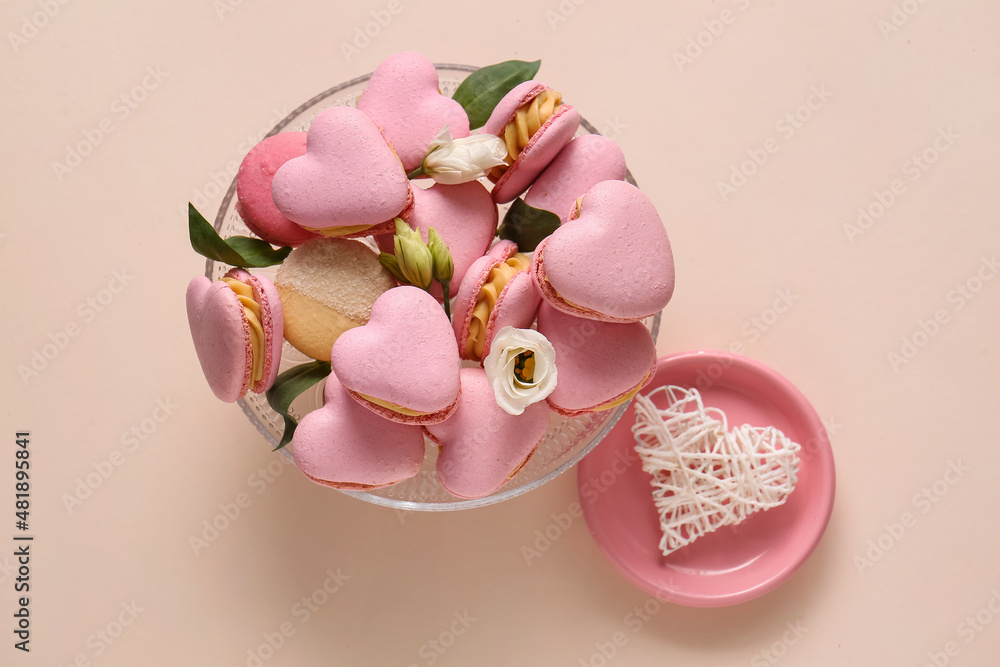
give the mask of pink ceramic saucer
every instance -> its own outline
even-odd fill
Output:
[[[635,413],[631,406],[604,440],[579,464],[578,487],[586,523],[602,551],[624,576],[645,591],[663,600],[685,605],[705,607],[732,605],[758,597],[780,585],[803,563],[817,545],[827,525],[832,509],[835,490],[834,462],[826,431],[811,404],[789,381],[771,369],[746,357],[723,352],[688,352],[658,359],[656,374],[643,393],[667,384],[698,388],[706,406],[725,410],[730,428],[745,422],[757,426],[774,425],[802,446],[798,484],[784,505],[753,515],[739,525],[722,528],[664,557],[658,547],[661,535],[648,474],[642,472],[631,431]]]

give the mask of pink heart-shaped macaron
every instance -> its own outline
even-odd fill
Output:
[[[414,170],[421,164],[427,152],[427,147],[444,126],[448,125],[453,139],[467,137],[470,131],[468,117],[463,107],[457,102],[440,94],[438,74],[432,62],[422,55],[414,52],[401,52],[388,57],[376,68],[357,104],[382,130],[398,156],[407,172]]]
[[[567,144],[534,182],[523,199],[526,204],[556,213],[564,224],[570,219],[577,199],[598,183],[607,180],[624,180],[627,172],[626,163],[622,150],[612,139],[596,134],[578,136]]]
[[[296,246],[319,236],[286,218],[275,206],[272,196],[272,181],[277,170],[289,160],[304,155],[306,151],[306,132],[284,132],[266,138],[252,148],[241,163],[237,175],[237,212],[251,231],[267,242],[278,245]]]
[[[612,323],[580,318],[561,312],[543,301],[537,314],[537,329],[554,346],[558,378],[556,388],[546,399],[553,410],[561,414],[570,416],[607,408],[618,401],[628,399],[651,379],[656,361],[655,344],[648,329],[641,323]]]
[[[331,358],[332,368],[354,398],[373,411],[388,419],[402,423],[426,424],[443,421],[454,411],[460,391],[459,378],[460,362],[451,324],[441,305],[424,290],[411,286],[400,286],[384,292],[373,304],[368,324],[347,330],[334,343]]]
[[[295,462],[301,471],[314,482],[335,488],[362,490],[390,485],[411,477],[420,470],[424,454],[424,439],[420,427],[400,424],[389,421],[363,407],[351,398],[335,374],[331,373],[326,382],[323,407],[304,416],[292,437],[292,450]]]
[[[608,180],[593,186],[583,197],[577,218],[561,226],[539,244],[534,253],[532,271],[542,296],[557,309],[582,317],[613,322],[634,322],[659,312],[670,300],[674,287],[674,265],[670,243],[662,222],[651,201],[636,187],[624,181]]]
[[[287,218],[307,229],[328,235],[364,235],[392,230],[392,219],[408,205],[410,197],[409,182],[401,164],[379,130],[366,114],[352,107],[332,107],[319,114],[308,129],[306,154],[288,161],[277,170],[272,181],[272,196],[277,209]],[[352,228],[345,234],[343,228]]]
[[[444,488],[454,495],[463,498],[479,498],[493,493],[516,474],[532,455],[547,431],[550,411],[544,401],[532,404],[520,415],[511,415],[497,405],[492,387],[484,370],[480,368],[462,368],[461,373],[461,397],[455,414],[444,422],[424,427],[431,439],[441,447],[437,463],[438,478]]]

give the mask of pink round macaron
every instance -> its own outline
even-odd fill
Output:
[[[468,499],[485,497],[496,491],[520,471],[530,458],[548,429],[550,411],[544,401],[529,405],[521,415],[511,415],[498,406],[485,371],[480,368],[462,368],[461,373],[461,397],[454,415],[444,422],[424,427],[429,436],[440,448],[437,464],[438,479],[444,488],[455,496]]]
[[[456,408],[460,391],[459,376],[460,361],[451,326],[441,304],[424,290],[411,286],[399,286],[384,292],[373,304],[368,324],[344,331],[333,345],[331,359],[332,367],[353,398],[377,414],[396,422],[408,424],[427,424],[440,422],[448,418]]]
[[[306,154],[306,132],[284,132],[266,138],[254,146],[242,161],[237,174],[237,199],[236,210],[248,228],[255,234],[269,243],[284,246],[297,246],[318,236],[286,218],[276,207],[272,198],[272,182],[276,171],[289,160]]]
[[[617,402],[628,400],[651,379],[656,363],[655,344],[648,329],[639,322],[625,324],[595,321],[576,317],[562,312],[543,302],[539,308],[537,318],[537,330],[554,346],[558,378],[557,386],[546,399],[553,410],[562,415],[571,416],[615,407]]]
[[[409,205],[412,197],[409,183],[402,165],[385,140],[379,129],[364,112],[352,107],[332,107],[320,113],[312,122],[308,131],[306,154],[289,160],[276,171],[272,184],[272,197],[277,208],[284,216],[308,230],[328,236],[354,237],[389,232],[394,229],[393,219]]]
[[[335,374],[331,372],[324,389],[324,405],[303,418],[296,429],[292,439],[292,451],[296,466],[313,482],[336,489],[365,490],[387,486],[412,477],[420,470],[425,452],[423,433],[419,426],[412,426],[391,422],[363,407],[352,399]]]
[[[580,114],[569,104],[561,104],[537,130],[503,174],[495,183],[492,192],[493,200],[499,204],[511,202],[526,190],[573,137],[580,124]],[[532,79],[514,87],[497,105],[481,131],[485,134],[492,134],[503,138],[506,126],[514,119],[519,108],[529,103],[541,93],[552,88]]]
[[[427,146],[447,124],[453,138],[463,138],[469,136],[469,119],[462,105],[440,93],[438,75],[433,63],[423,55],[413,52],[401,52],[390,56],[381,62],[375,70],[357,104],[357,108],[365,112],[382,131],[400,159],[405,170],[409,172],[419,167],[427,153]]]
[[[436,184],[428,188],[413,187],[413,204],[400,215],[412,228],[420,231],[422,239],[427,243],[429,227],[433,227],[448,246],[454,265],[454,274],[450,283],[451,295],[454,296],[466,273],[472,264],[486,253],[494,237],[498,222],[498,211],[490,196],[488,189],[478,180],[456,185]],[[393,234],[377,236],[378,245],[383,252],[393,253]],[[432,284],[431,293],[438,298],[443,298],[441,285],[436,281]]]
[[[615,141],[601,135],[591,134],[577,137],[570,141],[534,182],[523,199],[527,205],[556,213],[564,224],[570,218],[578,198],[599,182],[607,180],[624,180],[627,172],[625,159],[622,150]]]
[[[203,275],[191,280],[187,289],[186,302],[189,324],[198,359],[211,389],[218,398],[227,402],[233,402],[242,397],[250,390],[260,394],[272,386],[278,373],[283,335],[283,313],[280,300],[273,284],[266,277],[253,275],[242,269],[232,269],[224,277],[234,281],[235,288],[223,280],[213,282]],[[254,333],[255,323],[259,323],[259,333]],[[239,289],[245,293],[239,296],[234,289]],[[255,366],[260,375],[254,379]],[[255,334],[259,343],[254,345]]]
[[[518,247],[512,241],[502,240],[495,244],[488,254],[475,261],[467,272],[456,297],[452,322],[461,358],[480,362],[489,354],[492,340],[496,332],[505,327],[528,328],[533,321],[541,299],[528,270],[517,270],[495,295],[495,303],[489,311],[482,337],[482,350],[480,354],[468,342],[476,311],[476,306],[483,289],[494,269],[516,255]]]
[[[611,322],[634,322],[655,314],[668,304],[674,290],[674,264],[670,243],[662,222],[651,201],[636,187],[626,182],[611,180],[594,185],[582,198],[578,217],[561,226],[537,246],[533,254],[532,275],[544,299],[557,309],[582,317]]]

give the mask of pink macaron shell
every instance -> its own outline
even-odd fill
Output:
[[[569,416],[586,412],[619,398],[648,382],[656,362],[655,344],[648,329],[641,323],[608,323],[579,318],[559,311],[543,301],[538,310],[537,329],[554,346],[558,378],[557,386],[547,399],[550,407],[558,413]]]
[[[363,407],[351,398],[335,374],[331,372],[324,389],[324,405],[303,418],[296,429],[291,442],[295,463],[306,476],[316,483],[334,488],[362,490],[387,486],[412,477],[420,470],[425,450],[421,427],[398,424],[382,418]]]
[[[391,220],[405,208],[411,196],[409,182],[399,160],[388,145],[379,129],[364,112],[351,107],[332,107],[322,112],[313,120],[308,132],[306,154],[288,161],[276,171],[272,184],[272,196],[277,209],[287,218],[307,228],[333,232],[341,226],[378,225]]]
[[[263,393],[273,385],[279,370],[284,327],[283,310],[278,291],[271,281],[266,277],[252,274],[242,269],[232,269],[226,275],[251,285],[254,300],[259,304],[261,313],[261,323],[265,338],[263,352],[265,356],[262,378],[252,385],[251,390],[256,393]]]
[[[382,130],[408,172],[418,168],[426,155],[428,145],[447,124],[453,138],[463,138],[469,136],[469,119],[462,105],[440,93],[438,74],[432,62],[423,55],[413,52],[401,52],[388,57],[377,66],[357,104],[357,108],[365,112]]]
[[[487,254],[474,261],[465,275],[457,292],[452,318],[453,328],[460,352],[464,347],[463,343],[467,338],[475,304],[482,286],[486,281],[491,270],[497,265],[517,253],[517,245],[511,240],[501,240],[492,247]]]
[[[345,387],[352,392],[392,403],[426,415],[431,420],[446,418],[458,398],[460,361],[451,324],[441,305],[424,290],[411,286],[400,286],[386,291],[373,303],[369,323],[345,331],[336,341],[332,349],[331,364]],[[420,418],[415,419],[399,414],[396,420],[406,423],[423,423]]]
[[[413,187],[414,199],[413,206],[401,215],[411,228],[418,229],[424,242],[428,241],[428,231],[432,226],[442,238],[448,247],[454,263],[454,274],[451,281],[452,297],[472,264],[487,252],[494,237],[498,222],[498,210],[492,200],[488,189],[477,180],[466,183],[454,185],[437,184],[427,189]],[[440,300],[444,296],[439,282],[434,282],[430,293]],[[392,237],[388,236],[389,249],[383,251],[392,252]]]
[[[487,323],[483,355],[484,359],[490,352],[492,340],[497,332],[508,326],[519,329],[529,328],[534,321],[542,298],[533,281],[529,270],[515,274],[507,283],[501,291]]]
[[[508,203],[526,191],[566,145],[571,141],[580,124],[580,113],[570,105],[562,104],[534,134],[514,162],[496,182],[491,193],[494,201],[498,204]]]
[[[462,368],[461,373],[462,389],[458,407],[451,418],[439,424],[424,426],[432,440],[441,447],[437,462],[437,475],[442,486],[453,495],[467,499],[484,497],[498,490],[521,468],[534,452],[548,428],[550,411],[544,401],[532,404],[520,415],[511,415],[497,405],[493,390],[484,370],[480,368]]]
[[[221,281],[214,282],[203,276],[198,276],[190,281],[186,293],[186,306],[189,324],[195,349],[206,380],[216,397],[226,402],[233,402],[245,395],[249,387],[252,368],[251,357],[250,327],[237,296],[227,284]]]
[[[272,244],[293,247],[319,236],[307,230],[283,216],[272,201],[272,182],[276,171],[289,160],[306,154],[306,132],[284,132],[266,138],[252,148],[241,163],[237,175],[237,212],[248,228],[262,239]]]
[[[592,134],[576,137],[570,141],[535,181],[523,199],[528,205],[556,213],[564,224],[569,220],[577,200],[593,186],[605,180],[624,180],[627,172],[624,154],[616,142],[601,135]]]
[[[623,181],[604,181],[592,187],[583,197],[579,216],[558,228],[536,248],[533,258],[533,270],[541,293],[552,305],[566,312],[599,320],[623,322],[638,321],[659,311],[670,301],[674,287],[674,263],[668,236],[652,202],[635,186]]]
[[[540,81],[536,80],[528,80],[512,88],[495,106],[489,118],[482,128],[482,133],[501,136],[506,126],[514,117],[516,110],[550,87]]]

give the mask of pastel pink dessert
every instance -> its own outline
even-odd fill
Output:
[[[272,181],[277,170],[289,160],[306,154],[306,132],[285,132],[266,138],[254,146],[242,161],[237,174],[237,212],[250,230],[262,239],[272,244],[284,246],[297,246],[320,235],[303,228],[285,217],[275,206],[272,196]]]
[[[497,167],[488,175],[495,184],[491,194],[498,205],[512,201],[526,190],[573,137],[580,123],[580,115],[572,106],[561,103],[561,95],[541,82],[531,80],[514,87],[497,105],[481,131],[485,134],[492,134],[504,139],[508,149],[507,166]]]
[[[410,227],[420,231],[422,239],[427,243],[429,227],[433,227],[447,244],[454,263],[454,273],[451,283],[451,296],[455,293],[472,263],[486,253],[494,237],[498,222],[498,211],[486,187],[477,180],[457,185],[436,184],[426,189],[413,186],[413,204],[400,215]],[[393,253],[393,235],[387,234],[376,238],[381,251]],[[443,298],[441,286],[438,282],[433,282],[430,293],[439,299]]]
[[[404,168],[408,173],[420,166],[427,152],[427,147],[444,126],[448,125],[453,138],[469,137],[469,119],[462,105],[440,93],[438,75],[433,63],[423,55],[413,52],[402,52],[390,56],[381,62],[375,70],[357,104],[357,108],[365,112],[383,132],[402,162]]]
[[[528,328],[534,320],[541,298],[530,276],[530,260],[526,255],[517,253],[517,245],[510,240],[502,240],[492,247],[489,253],[474,262],[465,276],[458,291],[452,322],[461,358],[480,362],[489,354],[495,333],[505,327]]]
[[[622,181],[604,181],[591,188],[582,198],[577,217],[557,229],[536,247],[532,263],[532,275],[544,299],[555,308],[581,317],[610,322],[634,322],[655,314],[668,304],[674,290],[674,265],[670,243],[662,222],[652,203],[637,187]]]
[[[528,205],[556,213],[564,224],[571,218],[577,199],[598,183],[607,180],[624,180],[627,172],[625,159],[622,150],[615,141],[601,135],[593,134],[579,136],[569,142],[534,182],[523,199]]]
[[[655,344],[648,329],[640,322],[622,324],[583,319],[562,312],[543,302],[538,310],[537,329],[554,346],[559,376],[557,386],[546,399],[552,409],[562,415],[569,416],[614,408],[631,399],[652,377],[656,362]]]
[[[308,230],[327,236],[354,237],[389,232],[394,229],[393,219],[409,205],[411,198],[410,185],[402,166],[378,128],[365,113],[351,107],[332,107],[319,114],[312,122],[308,132],[306,154],[289,160],[276,171],[272,184],[273,201],[282,215]]]
[[[266,277],[253,275],[242,269],[233,268],[221,280],[213,282],[203,275],[190,280],[186,295],[186,306],[190,329],[199,361],[211,389],[218,398],[227,402],[233,402],[242,397],[250,390],[260,394],[272,386],[278,373],[283,331],[283,313],[280,300],[273,284]]]
[[[392,421],[409,424],[433,424],[447,419],[455,410],[460,392],[459,377],[460,362],[451,325],[441,305],[424,290],[411,286],[400,286],[384,292],[373,304],[368,324],[344,331],[333,345],[331,359],[332,367],[352,397],[373,412]]]
[[[420,470],[425,452],[423,433],[420,427],[394,423],[383,418],[362,406],[352,399],[335,374],[331,372],[324,389],[324,405],[304,417],[296,429],[292,439],[292,451],[296,465],[312,482],[337,489],[366,490],[391,485],[412,477]]]
[[[511,415],[498,406],[485,371],[480,368],[462,368],[461,373],[461,397],[455,414],[444,422],[424,427],[428,435],[440,448],[437,464],[438,479],[444,488],[457,497],[469,499],[485,497],[496,491],[516,475],[528,461],[547,431],[550,411],[544,402],[533,403],[520,415]]]

